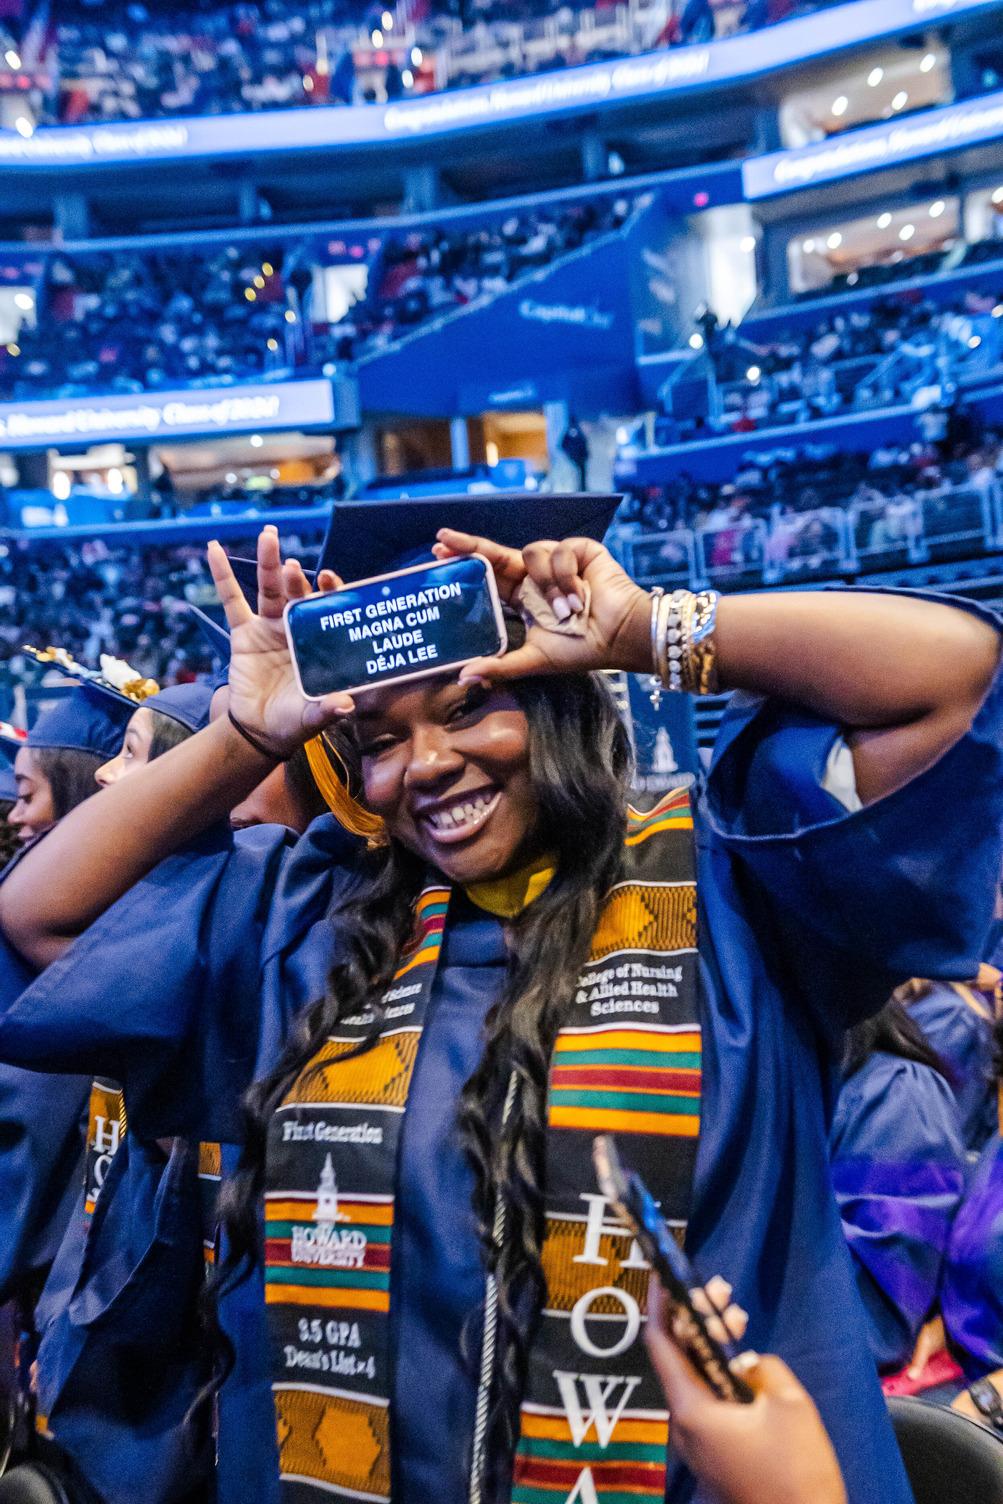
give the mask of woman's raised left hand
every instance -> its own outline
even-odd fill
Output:
[[[501,598],[512,604],[525,580],[530,579],[546,598],[559,622],[580,618],[583,630],[575,634],[530,624],[524,645],[502,656],[474,660],[462,670],[461,679],[478,678],[493,682],[543,674],[609,669],[643,672],[650,669],[650,596],[634,583],[604,546],[588,538],[537,541],[520,550],[502,546],[489,539],[443,528],[432,551],[441,559],[478,553],[488,560],[493,569]]]

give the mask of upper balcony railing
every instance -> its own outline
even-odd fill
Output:
[[[866,503],[824,507],[800,513],[776,507],[768,518],[741,514],[699,529],[679,528],[664,532],[647,531],[635,524],[616,530],[614,548],[638,583],[647,586],[703,588],[709,586],[726,591],[766,585],[787,585],[980,555],[1003,548],[1003,487],[998,484],[945,488],[913,496],[902,495],[880,504]]]

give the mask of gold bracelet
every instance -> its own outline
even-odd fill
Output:
[[[718,679],[716,659],[716,620],[719,592],[708,590],[699,593],[695,598],[694,618],[690,637],[689,674],[691,692],[701,695],[718,693]]]

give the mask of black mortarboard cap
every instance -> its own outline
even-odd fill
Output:
[[[230,634],[227,628],[195,605],[189,604],[187,609],[198,625],[214,657],[224,666],[229,664],[231,652]],[[235,565],[237,561],[231,559],[231,563]]]
[[[335,502],[317,569],[330,568],[348,583],[429,561],[438,529],[447,527],[489,538],[507,547],[521,548],[538,539],[557,539],[580,535],[602,541],[623,498],[617,494],[549,493],[518,491],[373,501]]]

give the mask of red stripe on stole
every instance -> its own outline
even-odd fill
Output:
[[[576,1461],[537,1457],[517,1456],[514,1472],[514,1483],[530,1486],[558,1486],[571,1490],[586,1467],[591,1468],[598,1489],[630,1488],[657,1489],[664,1491],[666,1464],[652,1463],[580,1460]]]
[[[621,1088],[641,1091],[652,1090],[699,1094],[701,1087],[701,1073],[698,1069],[621,1068],[601,1066],[587,1067],[576,1067],[555,1065],[552,1074],[552,1086],[565,1088],[575,1086],[599,1089]]]
[[[287,1239],[267,1239],[265,1245],[265,1262],[272,1267],[317,1268],[331,1268],[336,1266],[317,1264],[313,1265],[293,1264],[291,1257],[291,1241]],[[366,1248],[362,1265],[353,1267],[362,1271],[385,1272],[390,1268],[390,1245],[369,1244]]]

